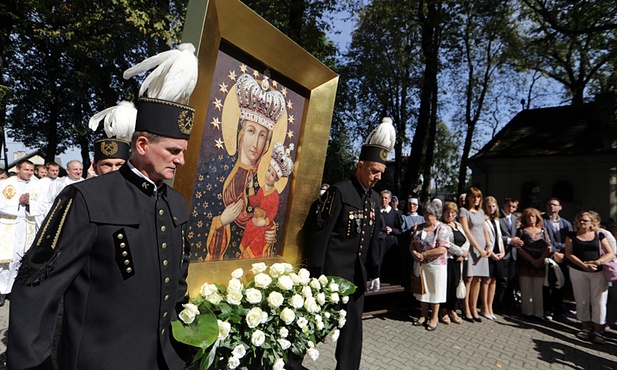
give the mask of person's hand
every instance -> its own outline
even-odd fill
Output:
[[[228,225],[239,216],[244,206],[244,202],[242,198],[234,203],[226,207],[220,216],[222,225],[224,226]]]
[[[544,262],[544,258],[537,258],[539,259],[535,259],[532,261],[532,265],[537,268],[539,268],[543,266],[545,261]]]
[[[523,246],[524,242],[518,237],[513,237],[510,242],[511,245],[518,248]]]
[[[424,259],[423,255],[415,250],[412,249],[411,251],[412,257],[413,257],[415,261],[419,262],[423,262],[424,260]]]
[[[489,252],[487,250],[481,249],[480,252],[480,256],[484,258],[488,257],[489,256]]]
[[[468,258],[469,254],[469,251],[468,250],[464,250],[463,253],[462,257],[464,258],[462,259]]]
[[[272,245],[274,245],[276,242],[276,231],[277,229],[276,224],[273,224],[273,225],[270,229],[265,231],[264,233],[264,237],[267,244]]]
[[[459,256],[455,258],[456,262],[460,262],[464,261],[465,257],[461,256]]]
[[[29,193],[25,193],[21,195],[19,199],[19,204],[29,205]]]
[[[368,289],[369,291],[378,292],[380,289],[380,278],[375,278],[377,279],[373,279],[368,282]]]
[[[564,254],[559,252],[555,252],[552,257],[552,258],[556,263],[561,264],[564,260]]]
[[[87,179],[93,178],[98,176],[95,170],[94,171],[93,163],[91,163],[87,170]]]
[[[386,226],[386,230],[387,234],[390,234],[392,232],[392,228],[388,226]]]

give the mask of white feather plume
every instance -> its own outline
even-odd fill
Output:
[[[145,96],[153,98],[171,101],[182,104],[187,104],[196,84],[198,75],[198,61],[195,55],[195,47],[190,43],[182,43],[175,49],[163,52],[148,58],[128,69],[124,72],[123,77],[128,79],[136,75],[149,70],[154,69],[146,78],[140,87],[139,96]]]
[[[101,121],[103,121],[104,126],[103,127],[108,139],[113,137],[124,140],[130,141],[135,129],[137,113],[137,110],[132,102],[126,101],[122,101],[116,106],[108,108],[92,116],[89,121],[89,128],[95,131],[97,130]]]
[[[367,137],[364,143],[365,145],[367,144],[378,145],[387,148],[391,151],[395,144],[396,139],[396,135],[395,130],[392,123],[392,119],[388,117],[384,117],[381,124],[376,127]]]

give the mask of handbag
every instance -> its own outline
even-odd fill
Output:
[[[466,287],[463,278],[463,262],[461,262],[460,267],[461,275],[460,273],[460,278],[456,291],[456,295],[457,299],[464,299],[466,295]]]
[[[602,264],[602,271],[607,282],[612,282],[617,281],[617,261],[615,258],[610,261],[608,261]],[[598,233],[600,256],[604,255],[604,251],[602,247],[602,243],[599,237],[599,231]]]
[[[417,294],[422,295],[426,294],[426,290],[424,282],[424,277],[422,271],[422,264],[420,263],[416,263],[416,266],[419,265],[419,274],[417,277],[415,273],[416,268],[414,266],[414,273],[412,273],[411,278],[411,293],[413,294]]]

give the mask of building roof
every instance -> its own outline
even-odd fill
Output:
[[[474,161],[487,158],[504,158],[538,156],[559,156],[617,153],[617,124],[615,120],[615,105],[614,100],[596,100],[596,102],[588,103],[577,106],[565,106],[526,110],[519,113],[488,143],[468,161]]]

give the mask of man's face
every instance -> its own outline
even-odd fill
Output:
[[[59,166],[49,166],[47,173],[47,177],[48,177],[51,179],[55,179],[58,177],[59,173]]]
[[[96,162],[95,167],[97,175],[102,175],[107,173],[113,171],[119,170],[121,166],[125,163],[125,159],[119,158],[106,158]]]
[[[509,215],[516,211],[518,208],[518,203],[509,201],[505,203],[504,208],[504,212]]]
[[[547,213],[552,214],[557,214],[561,211],[562,207],[559,201],[555,200],[550,200],[547,204]]]
[[[82,175],[82,167],[81,163],[78,163],[74,162],[69,165],[67,169],[67,173],[68,177],[72,180],[78,180]]]
[[[358,168],[356,172],[358,179],[362,185],[368,188],[372,188],[381,178],[381,176],[385,171],[386,166],[382,163],[370,161],[358,161]]]
[[[383,194],[381,194],[381,208],[383,209],[387,208],[389,204],[391,199],[389,194],[385,193]]]
[[[46,177],[47,175],[47,170],[44,166],[40,166],[36,171],[36,177],[40,179]]]
[[[22,163],[20,167],[17,168],[17,177],[22,180],[26,181],[30,180],[34,173],[34,165],[29,163]]]
[[[147,143],[143,147],[143,159],[144,167],[141,171],[145,171],[149,179],[158,184],[164,180],[168,180],[173,179],[177,168],[185,163],[184,154],[188,145],[188,141],[183,139],[169,138],[164,138],[160,142],[154,143],[146,139]]]

